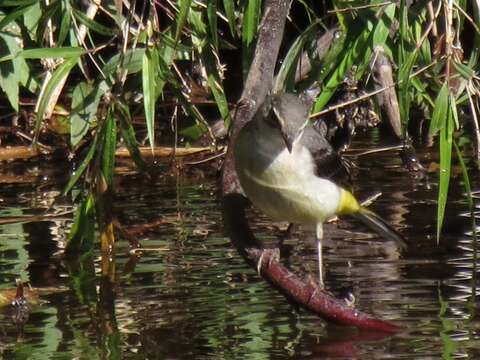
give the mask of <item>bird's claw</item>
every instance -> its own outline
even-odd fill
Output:
[[[278,248],[273,248],[275,249],[263,249],[261,250],[261,254],[257,263],[257,272],[260,276],[263,263],[265,257],[267,257],[268,261],[267,265],[270,265],[272,261],[274,261],[278,262],[280,258],[280,252]]]
[[[340,290],[339,298],[345,302],[346,306],[350,308],[354,308],[355,306],[356,299],[352,289],[350,288],[344,288]]]

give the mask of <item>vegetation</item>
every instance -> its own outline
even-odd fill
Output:
[[[114,240],[110,198],[113,184],[115,151],[120,142],[125,145],[140,171],[153,172],[152,165],[143,158],[139,146],[144,138],[152,150],[159,144],[159,133],[164,135],[162,142],[175,143],[178,133],[190,141],[205,134],[216,142],[209,124],[216,118],[222,118],[227,129],[231,126],[232,103],[241,91],[241,83],[249,69],[262,12],[262,1],[208,0],[148,1],[0,0],[0,62],[3,118],[28,137],[39,151],[53,147],[67,149],[75,155],[78,165],[65,189],[67,195],[81,179],[78,208],[68,250],[85,252],[92,248],[95,224],[100,227],[102,251],[109,252]],[[470,187],[463,155],[476,147],[475,156],[478,162],[480,134],[477,115],[479,106],[478,71],[480,16],[477,2],[459,1],[382,2],[335,1],[331,4],[294,0],[284,42],[284,57],[275,86],[277,90],[300,91],[315,85],[322,87],[312,111],[317,113],[329,104],[348,73],[355,69],[354,76],[366,90],[374,87],[369,65],[380,46],[394,65],[394,75],[404,136],[419,126],[417,118],[429,120],[427,130],[419,134],[430,140],[438,136],[440,158],[437,233],[440,237],[451,174],[452,149],[456,149],[468,192]],[[328,30],[337,26],[338,34],[322,56],[317,53],[316,40]],[[312,69],[303,81],[295,81],[295,75],[303,53],[311,58]],[[133,119],[142,118],[141,125]]]

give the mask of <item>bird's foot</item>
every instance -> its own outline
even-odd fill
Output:
[[[348,307],[350,308],[354,308],[355,306],[356,299],[353,293],[353,289],[349,287],[345,287],[347,288],[342,288],[339,293],[339,299],[343,300]]]
[[[264,260],[267,260],[267,265],[270,265],[271,262],[274,261],[278,262],[280,258],[280,250],[277,248],[269,248],[267,249],[263,249],[261,250],[261,254],[257,263],[257,272],[260,276],[261,275],[261,271],[263,264]]]

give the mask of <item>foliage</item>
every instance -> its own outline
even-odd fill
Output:
[[[239,87],[237,73],[246,74],[252,59],[257,31],[261,18],[262,2],[258,0],[243,2],[228,0],[131,1],[27,0],[18,1],[0,0],[0,87],[15,114],[22,108],[22,97],[35,97],[35,121],[32,130],[34,143],[45,140],[58,108],[68,109],[69,145],[81,161],[66,187],[66,193],[83,177],[84,190],[75,230],[90,224],[92,215],[102,219],[102,236],[107,236],[112,226],[108,206],[102,206],[112,192],[115,148],[121,138],[141,171],[150,170],[137,148],[143,133],[152,149],[157,145],[159,131],[169,127],[168,122],[157,119],[178,118],[183,121],[180,133],[195,137],[210,132],[206,115],[220,116],[228,129],[231,120],[228,100],[239,93],[238,88],[227,98],[224,84]],[[381,46],[396,66],[396,82],[405,136],[412,121],[412,108],[430,121],[429,136],[439,136],[440,171],[437,232],[439,237],[446,206],[450,175],[452,146],[455,134],[467,125],[457,117],[458,107],[466,106],[473,115],[473,127],[479,140],[476,112],[478,105],[478,80],[479,10],[476,2],[421,2],[409,5],[403,0],[398,3],[345,1],[335,0],[332,9],[323,9],[317,2],[293,1],[290,21],[296,31],[289,30],[285,37],[286,53],[274,89],[301,90],[316,84],[321,90],[315,102],[314,111],[319,111],[329,103],[348,72],[355,66],[357,79],[365,79],[377,47]],[[316,41],[332,23],[338,23],[338,34],[321,56],[315,47]],[[307,52],[313,65],[308,78],[296,81],[295,76],[300,60]],[[143,114],[144,126],[133,125],[132,115]],[[232,61],[227,54],[241,54],[241,62]],[[80,242],[82,248],[91,242]],[[207,110],[202,104],[212,104]],[[224,65],[228,61],[228,72]]]

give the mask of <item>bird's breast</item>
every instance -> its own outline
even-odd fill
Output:
[[[295,146],[291,154],[284,146],[270,142],[254,140],[254,136],[246,139],[239,136],[235,154],[237,171],[241,185],[247,196],[255,206],[271,217],[276,220],[312,224],[322,222],[336,213],[340,199],[340,188],[329,180],[320,178],[315,175],[315,166],[309,150],[302,146]]]

